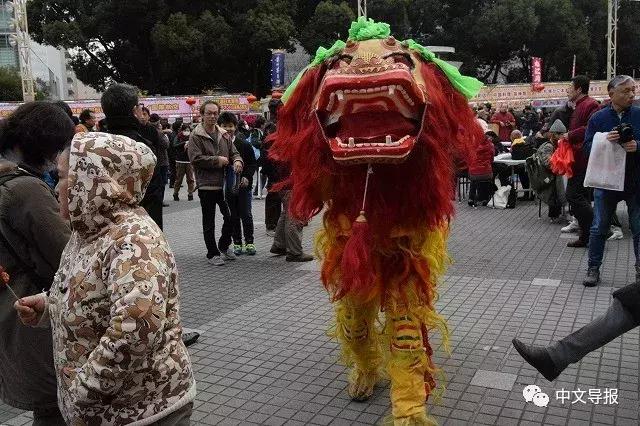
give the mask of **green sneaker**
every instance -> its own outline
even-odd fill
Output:
[[[243,246],[239,244],[234,244],[233,247],[233,251],[235,255],[241,255],[243,251]]]
[[[247,244],[246,247],[246,253],[249,255],[255,255],[256,253],[256,248],[254,244]]]

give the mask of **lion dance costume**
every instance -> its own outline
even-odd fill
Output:
[[[483,135],[466,100],[479,92],[482,83],[464,75],[413,40],[398,41],[390,35],[389,25],[361,18],[352,24],[347,42],[338,41],[329,49],[320,48],[313,62],[302,72],[285,93],[270,154],[273,159],[289,164],[292,173],[287,183],[293,189],[288,209],[293,217],[304,222],[324,210],[323,227],[317,238],[317,253],[323,261],[321,277],[335,304],[336,318],[335,334],[342,346],[344,360],[351,368],[348,392],[354,400],[364,400],[372,395],[375,383],[386,372],[391,381],[392,414],[395,424],[429,424],[434,421],[427,416],[425,402],[434,389],[436,373],[429,338],[433,329],[442,332],[444,347],[448,350],[448,331],[444,319],[435,312],[436,285],[447,264],[446,242],[449,221],[453,213],[454,168],[465,161]]]

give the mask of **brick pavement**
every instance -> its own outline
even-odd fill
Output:
[[[566,370],[557,382],[550,384],[516,354],[509,343],[514,336],[544,345],[582,326],[607,308],[613,287],[620,287],[630,280],[633,260],[628,228],[624,240],[607,244],[602,286],[586,290],[580,283],[584,270],[586,249],[567,249],[557,226],[537,218],[537,205],[521,202],[515,210],[472,209],[461,203],[452,231],[449,249],[454,260],[443,283],[438,308],[447,317],[452,334],[450,357],[437,350],[436,364],[442,366],[447,379],[447,389],[441,401],[429,401],[429,410],[441,424],[556,424],[560,425],[595,424],[637,425],[639,421],[638,350],[640,342],[635,329]],[[180,201],[165,210],[165,229],[178,261],[182,282],[182,314],[185,327],[203,331],[202,339],[190,350],[198,383],[198,394],[192,419],[194,424],[226,425],[241,424],[376,424],[389,412],[388,383],[383,383],[367,403],[353,403],[347,398],[344,368],[337,363],[337,345],[324,334],[332,319],[329,302],[318,281],[317,264],[289,264],[268,254],[270,239],[264,235],[263,201],[255,201],[257,257],[244,257],[219,269],[205,263],[197,197],[195,202]],[[561,402],[555,399],[555,391],[618,388],[618,405]],[[525,385],[536,384],[552,398],[546,409],[525,402],[521,393]],[[0,424],[29,424],[29,416],[0,404]],[[304,246],[311,251],[312,231],[307,229]],[[438,336],[431,341],[439,346]]]

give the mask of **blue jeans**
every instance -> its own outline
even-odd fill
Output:
[[[609,231],[612,218],[616,210],[617,204],[621,201],[625,201],[627,205],[630,225],[633,238],[633,244],[636,261],[636,266],[640,266],[639,256],[638,255],[640,236],[640,204],[638,200],[638,194],[633,193],[596,189],[594,191],[594,218],[590,232],[589,247],[589,257],[588,266],[598,268],[601,266],[604,253],[605,242]]]
[[[227,199],[231,214],[232,232],[233,243],[237,245],[241,245],[243,235],[246,244],[254,244],[254,227],[252,213],[252,191],[250,186],[246,188],[240,188],[237,194],[227,193]]]

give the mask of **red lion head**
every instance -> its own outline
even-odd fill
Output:
[[[366,213],[368,224],[366,250],[384,254],[394,252],[402,243],[399,238],[411,238],[415,230],[433,230],[443,227],[453,214],[454,169],[464,165],[483,136],[465,97],[453,85],[449,75],[454,72],[437,59],[427,60],[424,54],[432,54],[411,41],[400,42],[388,35],[365,39],[351,39],[331,51],[330,55],[306,69],[278,114],[277,132],[272,136],[271,158],[287,164],[291,172],[287,184],[292,190],[289,211],[296,218],[305,222],[325,208],[324,228],[341,228],[347,238],[351,234],[350,224],[357,218],[362,207],[368,164],[373,166],[366,198]],[[360,263],[359,276],[372,265]],[[343,263],[341,279],[349,278]]]

